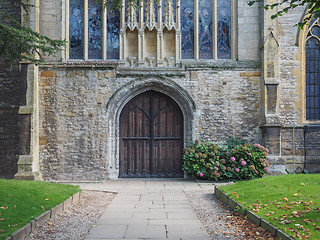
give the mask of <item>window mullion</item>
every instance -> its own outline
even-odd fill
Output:
[[[237,59],[237,16],[237,11],[236,13],[237,7],[237,1],[235,0],[231,0],[231,59]]]
[[[119,57],[120,61],[124,62],[125,55],[126,37],[125,12],[125,0],[122,0],[121,3],[120,20],[120,34],[119,38],[120,44],[120,55]]]
[[[211,0],[213,1],[212,13],[212,19],[213,25],[212,23],[213,30],[212,28],[213,40],[212,42],[213,46],[212,48],[213,52],[213,59],[217,59],[217,53],[218,49],[217,48],[217,0]]]
[[[199,0],[195,0],[194,3],[194,57],[195,59],[199,59]]]
[[[180,4],[180,0],[176,0],[176,33],[176,62],[179,61],[180,63],[181,59],[181,21],[180,8],[181,10]]]
[[[66,22],[65,20],[66,24],[65,23],[66,40],[67,42],[65,50],[65,59],[68,60],[69,58],[70,39],[69,31],[71,30],[69,29],[70,23],[70,11],[69,0],[67,0],[65,1],[66,15]]]
[[[107,8],[108,7],[104,6],[104,1],[102,1],[102,14],[103,12],[102,21],[102,59],[105,60],[107,59]]]
[[[84,60],[88,60],[88,37],[89,39],[88,32],[88,0],[84,0],[84,22],[83,20],[84,24],[84,47],[83,45],[84,51]]]

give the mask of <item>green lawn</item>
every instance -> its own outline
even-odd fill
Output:
[[[79,191],[79,186],[75,186],[60,184],[37,181],[5,180],[0,178],[0,239],[4,239],[26,224],[46,211],[59,204],[74,194]]]
[[[307,238],[308,239],[320,239],[320,174],[298,175],[287,175],[267,177],[255,180],[238,182],[232,185],[221,187],[222,190],[245,207],[284,231],[297,239]]]

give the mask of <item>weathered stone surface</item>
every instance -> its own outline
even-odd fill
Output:
[[[131,98],[144,91],[149,90],[161,91],[174,99],[181,108],[185,118],[185,129],[184,144],[195,138],[201,138],[218,143],[223,143],[228,136],[239,136],[250,142],[262,143],[270,149],[271,168],[292,170],[294,152],[296,167],[304,167],[304,133],[302,128],[296,128],[295,151],[292,146],[292,128],[298,124],[310,124],[305,119],[305,72],[304,43],[306,34],[293,25],[300,20],[305,9],[299,7],[274,21],[269,18],[273,11],[260,11],[259,6],[248,7],[245,0],[239,0],[232,13],[238,23],[232,30],[234,35],[232,43],[236,60],[183,60],[181,66],[169,68],[152,66],[148,67],[123,67],[120,62],[96,60],[88,61],[68,61],[65,51],[61,51],[55,56],[44,57],[49,63],[38,71],[36,67],[28,67],[27,93],[19,95],[19,69],[8,70],[8,66],[0,66],[0,177],[12,177],[17,171],[17,162],[20,149],[24,155],[33,154],[33,171],[38,172],[39,163],[45,179],[84,180],[100,180],[106,178],[117,178],[119,170],[119,118],[122,108]],[[38,20],[32,11],[29,17],[33,28],[39,28],[40,33],[56,39],[65,39],[67,35],[65,10],[63,1],[42,0],[40,6]],[[18,110],[20,105],[34,106],[20,108],[20,114],[30,114],[29,119],[20,120],[20,126],[30,120],[29,137],[21,132],[19,145]],[[19,18],[20,10],[11,10],[9,3],[1,3],[0,8],[10,11]],[[310,158],[310,169],[317,168],[317,158]],[[136,47],[138,38],[132,34],[128,38],[134,39],[128,45]],[[174,51],[175,46],[165,43],[165,49]],[[316,148],[310,154],[319,155]],[[22,140],[30,140],[30,147]],[[147,35],[146,40],[154,39]],[[314,135],[314,141],[320,138]],[[148,45],[151,49],[156,46]]]
[[[17,164],[19,153],[19,117],[18,113],[19,107],[19,96],[20,90],[19,69],[16,67],[11,70],[10,69],[8,64],[5,64],[0,61],[0,178],[12,178],[17,171]],[[1,3],[0,6],[5,3]]]
[[[216,142],[224,142],[227,137],[231,135],[241,136],[251,142],[259,142],[261,137],[259,128],[260,106],[256,104],[261,101],[259,92],[260,78],[258,69],[249,67],[241,70],[236,69],[206,70],[197,69],[193,71],[189,69],[190,74],[184,74],[185,71],[171,69],[170,77],[163,77],[161,71],[148,72],[148,76],[137,71],[126,75],[124,71],[118,76],[118,72],[77,68],[65,70],[56,69],[56,77],[48,81],[48,77],[41,77],[42,71],[40,73],[40,126],[40,139],[46,139],[41,141],[40,149],[41,169],[46,179],[76,179],[99,180],[107,177],[110,169],[115,172],[113,176],[117,175],[119,162],[111,159],[109,154],[117,158],[116,150],[108,147],[114,140],[111,136],[110,122],[119,121],[115,118],[116,112],[106,115],[106,109],[111,107],[120,112],[119,107],[123,104],[122,100],[113,100],[120,89],[127,88],[127,92],[134,91],[142,86],[148,85],[158,91],[166,91],[165,85],[153,84],[153,81],[171,84],[174,91],[184,91],[189,93],[196,106],[197,110],[191,114],[193,132],[189,133],[192,138],[199,137]],[[245,77],[240,77],[241,73],[246,73]]]

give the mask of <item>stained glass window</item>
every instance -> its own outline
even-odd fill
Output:
[[[212,6],[212,0],[199,0],[199,49],[200,59],[212,59],[213,57],[213,33]]]
[[[320,30],[319,19],[314,25],[313,25],[309,31],[305,49],[306,61],[306,120],[320,120]]]
[[[118,11],[108,11],[107,16],[107,58],[110,59],[119,59],[120,43],[119,35],[120,29],[120,12]]]
[[[231,0],[218,0],[217,3],[217,55],[218,59],[230,59],[231,57]]]
[[[69,34],[70,38],[69,40],[70,44],[69,53],[69,58],[72,59],[82,59],[83,57],[83,35],[84,37],[83,30],[83,1],[74,0],[70,0],[70,11]]]
[[[88,32],[89,36],[88,41],[88,58],[91,59],[101,59],[102,57],[102,4],[100,1],[94,0],[89,0],[88,5],[89,9],[88,10]]]
[[[193,59],[194,57],[194,1],[192,0],[186,0],[181,2],[181,29],[182,39],[181,48],[182,58],[185,59]]]

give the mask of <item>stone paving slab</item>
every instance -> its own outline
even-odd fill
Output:
[[[81,184],[81,189],[110,191],[119,193],[117,195],[92,229],[86,238],[87,240],[104,239],[140,239],[146,239],[150,240],[155,239],[159,240],[164,239],[180,240],[197,239],[205,240],[210,239],[209,235],[205,232],[203,227],[197,217],[184,193],[185,190],[195,190],[214,189],[212,183],[198,183],[193,181],[170,179],[131,179],[125,180],[121,179],[116,181],[107,181],[101,184]]]

